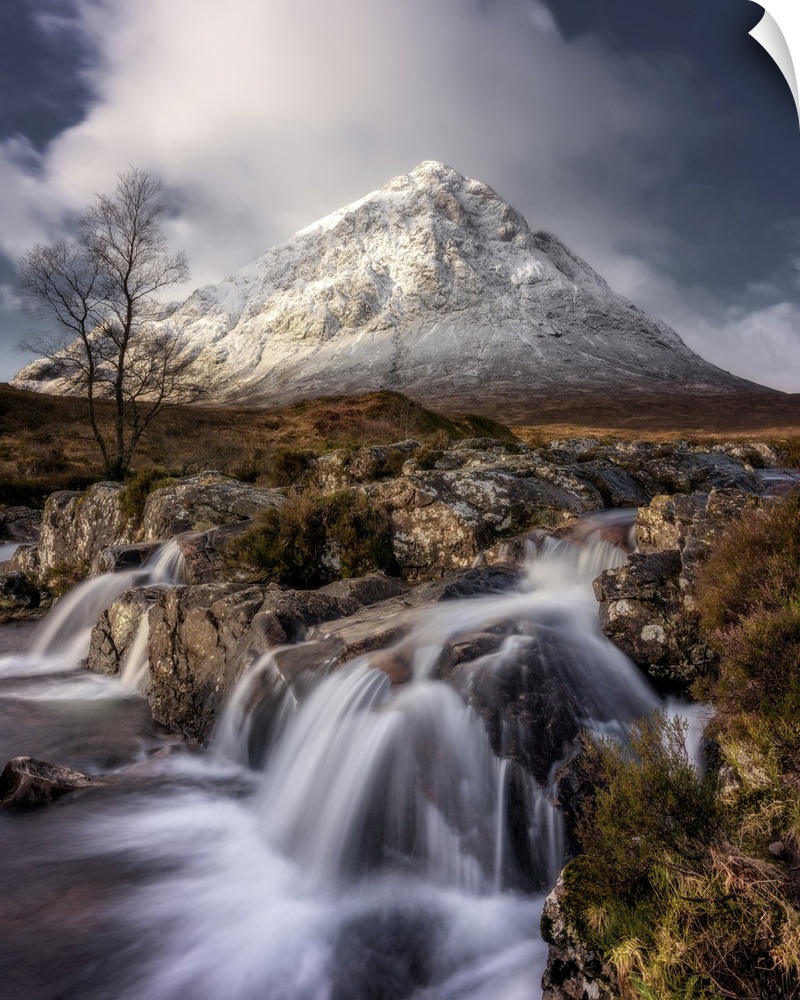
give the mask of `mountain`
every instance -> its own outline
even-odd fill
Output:
[[[611,289],[597,273],[552,234],[535,230],[490,187],[430,160],[364,198],[316,222],[219,283],[198,289],[184,302],[165,311],[160,321],[178,332],[201,359],[226,373],[226,400],[249,404],[277,405],[305,398],[382,389],[398,389],[423,403],[491,413],[500,419],[529,409],[539,400],[637,392],[754,390],[759,388],[704,361],[687,347],[672,329],[651,319]],[[15,386],[56,392],[58,386],[44,378],[48,366],[35,361],[16,376]]]

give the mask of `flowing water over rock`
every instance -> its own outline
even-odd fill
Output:
[[[0,660],[1,762],[20,753],[56,761],[90,774],[92,784],[46,807],[19,814],[0,809],[0,994],[20,1000],[371,1000],[536,1000],[546,953],[537,931],[542,898],[563,863],[561,821],[549,795],[548,776],[579,728],[622,734],[630,721],[660,703],[633,666],[603,638],[597,625],[591,580],[602,568],[624,560],[621,550],[592,536],[583,545],[546,539],[532,559],[520,592],[451,601],[417,611],[411,628],[395,646],[358,657],[336,671],[323,664],[314,680],[285,671],[279,647],[253,664],[227,702],[209,751],[202,754],[154,727],[138,693],[147,681],[145,624],[129,649],[121,678],[90,675],[80,666],[93,616],[130,586],[175,585],[180,569],[160,562],[86,583],[62,600],[29,649]]]

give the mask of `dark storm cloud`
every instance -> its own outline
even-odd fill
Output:
[[[61,2],[46,3],[41,0],[14,0],[0,6],[0,139],[23,135],[34,149],[42,150],[50,140],[82,119],[91,100],[92,92],[85,72],[93,55],[93,47],[89,44],[69,3]]]

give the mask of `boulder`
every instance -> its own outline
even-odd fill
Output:
[[[128,521],[120,502],[124,488],[120,483],[101,482],[92,486],[83,493],[62,491],[52,494],[45,503],[37,551],[37,572],[40,579],[45,580],[54,573],[87,574],[94,559],[103,549],[124,539]]]
[[[536,474],[518,475],[519,469],[493,466],[475,469],[451,471],[429,470],[366,488],[371,500],[386,510],[391,526],[393,552],[403,575],[410,580],[436,579],[453,570],[470,566],[481,552],[505,536],[514,536],[527,529],[539,526],[553,527],[584,511],[603,507],[599,494],[588,495],[586,489],[571,480],[562,484],[545,481]]]
[[[214,527],[244,521],[253,517],[260,511],[279,506],[286,498],[279,490],[260,489],[213,472],[205,472],[154,490],[147,499],[137,537],[141,540],[164,540],[184,532],[204,532]]]
[[[382,479],[396,477],[404,464],[421,446],[419,442],[414,440],[407,440],[392,444],[351,449],[340,449],[321,456],[314,462],[314,477],[315,485],[324,492],[330,492],[359,484],[372,482]]]
[[[49,803],[74,790],[86,787],[91,783],[91,779],[83,773],[64,766],[43,761],[31,757],[21,756],[14,758],[8,762],[0,775],[0,805],[4,808],[24,808]]]

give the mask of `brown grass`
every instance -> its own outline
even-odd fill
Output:
[[[278,471],[302,463],[303,456],[342,447],[387,443],[411,437],[434,447],[462,437],[491,436],[515,440],[509,429],[485,417],[463,415],[446,418],[395,392],[377,392],[364,395],[308,401],[274,410],[193,406],[170,407],[142,441],[132,465],[131,474],[154,468],[164,475],[187,475],[210,468],[259,484],[273,485]],[[102,477],[102,469],[81,399],[38,394],[0,385],[0,503],[38,502],[53,489],[80,488]],[[110,422],[111,412],[108,407],[102,418]]]
[[[302,461],[302,453],[318,453],[340,447],[386,443],[410,437],[437,448],[458,437],[488,436],[520,439],[535,446],[557,438],[581,437],[637,439],[660,441],[683,438],[705,445],[722,441],[765,441],[783,446],[789,464],[800,465],[800,397],[772,392],[698,394],[538,400],[528,407],[504,406],[501,400],[490,406],[476,399],[474,410],[484,416],[462,416],[442,406],[443,412],[434,412],[395,391],[306,401],[276,409],[195,406],[170,408],[140,445],[131,472],[157,468],[162,474],[183,475],[210,468],[263,485],[273,485],[278,467],[287,468]],[[38,502],[54,489],[79,488],[101,477],[101,467],[80,399],[32,393],[0,384],[0,503]],[[498,420],[514,421],[513,433]]]

